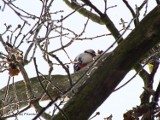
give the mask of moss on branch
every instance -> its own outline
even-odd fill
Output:
[[[98,69],[93,72],[90,76],[89,78],[84,78],[88,81],[81,91],[71,99],[70,99],[64,107],[63,110],[70,120],[87,120],[94,111],[106,100],[116,87],[130,70],[137,63],[142,59],[147,52],[157,44],[160,42],[160,12],[160,8],[158,7],[157,7],[149,13],[140,23],[131,33],[113,52],[108,58],[96,65]],[[64,116],[60,113],[54,117],[53,120],[62,120]]]
[[[0,90],[0,107],[1,105],[0,113],[4,114],[3,115],[8,113],[9,111],[10,113],[10,108],[12,105],[12,110],[17,110],[17,104],[19,108],[22,108],[28,105],[27,92],[25,88],[25,84],[23,80],[20,81],[14,83],[17,91],[15,91],[13,86],[11,83],[10,85],[5,87]],[[59,96],[64,94],[62,93],[64,92],[65,93],[66,90],[70,88],[70,85],[68,81],[68,76],[66,75],[52,75],[51,83],[47,88],[47,90],[50,95],[54,99]],[[44,91],[37,78],[38,77],[32,77],[34,78],[30,78],[31,86],[34,97],[33,96],[32,100],[39,100],[41,99],[42,101],[47,100],[49,100],[49,97],[46,95],[44,95]],[[77,80],[78,80],[82,73],[83,74],[85,71],[86,70],[75,73],[71,75],[74,84]],[[44,86],[47,86],[49,82],[49,81],[43,78],[46,77],[47,79],[47,75],[39,78],[43,80],[42,82]],[[15,96],[17,96],[19,101],[18,105],[16,100],[15,100]],[[60,90],[56,89],[57,86]],[[66,94],[69,95],[71,94]],[[56,87],[54,87],[55,85]],[[43,95],[43,99],[42,97]],[[9,93],[6,93],[7,92]]]

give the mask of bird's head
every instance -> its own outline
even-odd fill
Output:
[[[94,50],[90,49],[86,50],[85,49],[84,53],[87,53],[93,56],[93,57],[97,55],[96,54]]]

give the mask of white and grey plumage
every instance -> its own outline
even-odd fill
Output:
[[[87,49],[89,50],[86,50],[82,53],[77,56],[74,61],[74,71],[78,71],[89,63],[93,61],[93,59],[96,55],[95,51],[91,49]]]

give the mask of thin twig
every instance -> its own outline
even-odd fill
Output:
[[[127,7],[130,11],[132,15],[133,18],[137,18],[134,20],[134,25],[136,26],[139,22],[138,15],[137,15],[129,4],[127,0],[123,0],[123,1]]]
[[[39,74],[38,67],[36,62],[36,58],[34,57],[33,59],[36,73],[37,74],[37,78],[44,91],[48,96],[50,99],[51,100],[53,100],[51,96],[50,95],[41,81]]]
[[[72,12],[66,16],[60,19],[58,22],[61,22],[67,18],[80,9],[86,5],[87,4],[84,4],[80,6]]]

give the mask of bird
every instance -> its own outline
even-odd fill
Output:
[[[74,62],[74,67],[73,65],[74,71],[74,72],[78,71],[84,67],[88,64],[92,62],[94,59],[94,58],[96,55],[95,51],[91,49],[88,49],[86,50],[82,53],[81,53],[75,57]]]

